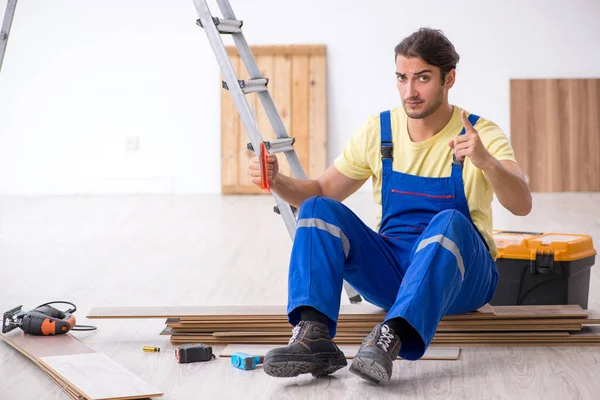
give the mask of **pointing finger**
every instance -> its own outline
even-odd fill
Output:
[[[468,119],[466,114],[465,110],[462,110],[461,113],[461,119],[464,126],[467,132],[471,131],[475,131],[475,130],[473,126]]]

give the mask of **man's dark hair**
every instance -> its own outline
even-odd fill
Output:
[[[407,37],[395,47],[395,59],[400,55],[408,58],[413,57],[419,57],[429,64],[440,68],[442,84],[444,83],[445,77],[448,72],[455,68],[460,58],[452,44],[441,30],[426,28],[421,28]]]

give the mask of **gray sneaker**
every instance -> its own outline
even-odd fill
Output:
[[[392,373],[393,362],[398,356],[401,345],[400,337],[394,333],[393,329],[384,324],[378,324],[364,340],[357,354],[353,360],[350,371],[356,375],[371,382],[378,384],[382,380],[389,381]]]

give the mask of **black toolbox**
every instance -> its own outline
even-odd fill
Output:
[[[498,249],[497,265],[499,273],[498,287],[493,298],[490,302],[491,305],[556,305],[577,304],[587,310],[591,267],[594,265],[596,252],[591,237],[576,234],[494,231],[494,239]]]

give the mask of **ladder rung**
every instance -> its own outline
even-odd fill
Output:
[[[264,141],[266,147],[269,152],[269,154],[273,154],[278,153],[289,151],[293,151],[294,149],[293,145],[295,141],[295,138],[288,137],[286,138],[280,138],[269,141]],[[253,151],[253,147],[251,143],[247,143],[247,149]]]
[[[247,93],[267,91],[268,78],[256,78],[258,79],[241,80],[237,80],[243,93],[247,94]],[[224,80],[222,83],[224,89],[229,90],[228,84]]]
[[[244,22],[240,20],[231,20],[221,19],[216,17],[212,17],[213,22],[219,33],[229,34],[234,33],[241,33],[241,28]],[[203,27],[202,23],[200,19],[197,20],[197,26]]]

